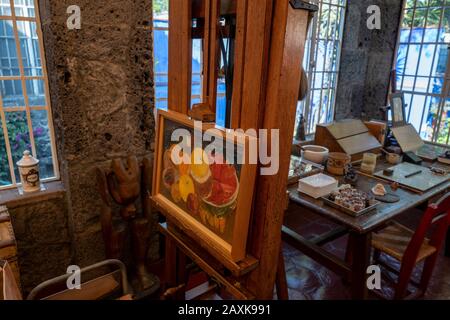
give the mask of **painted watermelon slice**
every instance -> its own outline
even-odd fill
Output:
[[[236,170],[232,165],[224,164],[211,164],[212,185],[211,192],[207,197],[203,199],[204,203],[208,206],[211,212],[217,215],[224,215],[226,214],[235,207],[239,189],[239,183]]]

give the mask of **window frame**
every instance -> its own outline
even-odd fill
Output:
[[[441,30],[444,26],[445,14],[446,8],[450,8],[445,2],[440,6],[423,6],[417,5],[417,0],[415,0],[413,7],[407,8],[408,0],[403,0],[402,4],[401,15],[398,28],[398,33],[392,66],[397,72],[400,46],[405,45],[407,46],[405,59],[405,70],[410,51],[412,45],[419,45],[420,49],[417,62],[417,66],[414,74],[407,74],[406,69],[402,75],[396,75],[401,77],[401,81],[397,83],[396,92],[402,92],[412,96],[408,100],[405,96],[405,105],[409,107],[406,111],[406,121],[410,123],[413,106],[412,106],[415,96],[423,96],[424,98],[421,120],[419,133],[424,141],[430,144],[446,147],[450,146],[450,129],[447,135],[447,140],[445,144],[437,142],[438,136],[442,123],[442,119],[446,104],[446,100],[450,99],[450,43],[443,42],[439,41],[439,32],[435,41],[425,41],[425,36],[430,8],[442,8],[438,29]],[[430,73],[425,76],[419,74],[419,67],[425,45],[435,45],[431,68],[439,63],[438,51],[440,45],[448,45],[448,54],[446,64],[446,70],[443,76],[443,80],[441,93],[434,93],[429,91],[433,85],[432,80],[440,78]],[[413,10],[413,24],[418,9],[421,10],[426,9],[426,16],[424,22],[424,31],[420,42],[411,42],[411,37],[414,26],[411,25],[408,42],[402,42],[401,38],[402,34],[402,28],[407,10]],[[427,109],[428,104],[431,104],[433,98],[439,99],[437,114],[437,123],[432,127],[433,133],[430,141],[422,137],[423,126],[426,125]],[[416,90],[417,82],[419,78],[428,78],[428,84],[426,90],[422,92]],[[414,78],[412,90],[403,90],[403,85],[406,78]],[[390,101],[389,93],[386,103],[389,105]],[[391,78],[390,85],[390,89],[394,86]]]
[[[39,9],[39,0],[33,0],[34,6],[34,17],[17,16],[14,0],[9,0],[11,12],[11,16],[0,15],[0,20],[7,20],[12,22],[18,62],[18,66],[20,71],[18,76],[0,76],[0,80],[15,80],[21,82],[23,96],[25,105],[17,107],[3,107],[3,99],[0,95],[0,119],[4,137],[11,180],[11,185],[0,186],[0,190],[6,190],[16,188],[21,186],[20,177],[16,177],[15,170],[16,164],[14,163],[6,119],[6,114],[16,112],[26,112],[28,132],[33,156],[37,157],[36,145],[33,130],[33,125],[31,115],[31,111],[46,111],[47,115],[50,140],[50,144],[54,176],[49,178],[41,179],[42,182],[48,182],[60,180],[60,174],[54,129],[49,87],[48,75],[45,52],[44,48],[42,28]],[[34,22],[36,25],[36,32],[38,39],[40,54],[42,72],[42,76],[26,76],[23,61],[23,57],[18,28],[18,21]],[[46,101],[46,105],[42,106],[30,106],[26,83],[27,80],[38,80],[43,81]]]
[[[169,12],[167,12],[167,27],[155,26],[154,22],[155,18],[155,12],[152,8],[152,20],[153,24],[152,25],[153,31],[164,31],[169,33]],[[164,102],[168,102],[168,93],[163,97],[156,97],[157,80],[156,79],[154,83],[155,91],[155,107],[158,108],[158,103]],[[204,70],[203,65],[204,62],[202,58],[201,63],[201,68],[202,72],[192,72],[191,79],[191,87],[192,85],[192,78],[199,76],[202,80],[204,76],[203,71]],[[197,100],[202,101],[204,97],[202,94],[191,94],[190,104],[192,107],[192,101]],[[160,76],[164,77],[168,77],[168,70],[165,72],[154,72],[154,79]],[[217,98],[226,98],[226,92],[220,92],[218,91],[216,95]],[[153,37],[153,61],[155,61],[155,37]],[[166,108],[160,108],[164,110]],[[170,6],[169,9],[170,12]],[[203,85],[203,83],[200,84]],[[156,19],[159,20],[161,19]]]
[[[324,91],[334,90],[332,101],[328,103],[325,113],[327,115],[332,107],[332,119],[329,121],[334,121],[336,110],[335,106],[336,104],[337,91],[339,79],[342,48],[344,37],[344,30],[348,4],[348,0],[342,0],[344,4],[330,0],[315,0],[314,3],[319,6],[319,11],[314,17],[311,24],[309,35],[307,40],[310,44],[305,56],[309,60],[301,62],[308,76],[308,93],[304,100],[298,102],[298,115],[303,114],[305,121],[305,132],[307,136],[314,135],[317,124],[321,123],[324,95]],[[338,8],[342,13],[339,17],[340,21],[336,21],[338,36],[332,39],[328,38],[321,38],[318,36],[320,19],[323,4]],[[329,52],[325,52],[322,71],[317,71],[317,67],[319,51],[319,41],[324,41],[331,42],[333,47],[337,44],[336,59],[335,69],[325,70],[326,60]],[[318,123],[313,123],[312,110],[311,105],[313,104],[312,97],[313,91],[320,91],[320,106],[318,110]],[[321,88],[314,88],[314,84],[317,74],[322,74]],[[329,79],[328,88],[324,87],[325,74],[335,76],[334,82]],[[331,9],[328,14],[328,22],[330,22],[331,16]],[[296,123],[296,131],[299,124],[300,123]],[[330,31],[328,26],[327,31]]]

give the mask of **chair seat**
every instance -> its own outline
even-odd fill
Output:
[[[46,300],[57,300],[62,301],[66,300],[85,301],[91,301],[100,300],[120,289],[120,285],[116,279],[114,278],[114,274],[110,274],[93,280],[86,283],[82,284],[81,290],[66,290],[43,299]]]
[[[401,262],[405,252],[415,232],[398,223],[394,223],[377,233],[373,233],[372,240],[372,246],[376,249],[389,255]],[[422,261],[436,252],[436,248],[429,244],[429,239],[425,239],[423,244],[419,251],[416,263]]]

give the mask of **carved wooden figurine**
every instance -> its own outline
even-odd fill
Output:
[[[130,156],[125,163],[120,159],[113,160],[109,170],[97,169],[97,178],[99,190],[103,203],[100,217],[107,259],[122,259],[124,251],[124,243],[126,238],[127,224],[131,233],[131,242],[133,255],[135,263],[134,274],[138,281],[142,291],[155,291],[159,286],[159,280],[147,270],[146,261],[150,238],[150,227],[151,205],[148,199],[150,194],[152,177],[152,160],[146,157],[140,165],[136,157]],[[121,218],[115,222],[114,211],[117,207]],[[141,206],[142,210],[138,210],[138,200],[141,200]]]

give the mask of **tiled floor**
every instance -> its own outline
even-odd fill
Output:
[[[350,299],[350,293],[348,287],[344,285],[341,278],[334,273],[310,259],[292,247],[285,245],[284,250],[287,278],[290,299],[295,300]],[[306,238],[315,236],[331,230],[337,226],[328,221],[317,216],[299,211],[293,210],[287,215],[285,223],[292,229],[298,232]],[[441,254],[439,261],[435,269],[434,275],[425,299],[450,299],[450,259]],[[345,254],[347,239],[344,237],[324,246],[324,248],[342,258]],[[411,212],[399,218],[402,223],[414,229],[419,221],[421,216],[420,212]],[[388,284],[383,284],[383,289],[387,293],[391,293],[392,291]],[[420,276],[420,270],[416,270],[416,277]]]
[[[350,299],[350,292],[348,286],[344,284],[342,280],[339,276],[317,263],[307,257],[295,249],[287,245],[284,245],[284,253],[289,294],[290,300],[337,300]],[[318,216],[295,209],[290,211],[286,218],[285,224],[305,237],[313,237],[324,233],[333,229],[336,225]],[[450,258],[445,258],[442,252],[435,270],[433,278],[430,284],[429,289],[424,299],[446,299],[450,300]],[[344,237],[324,246],[324,248],[343,259],[348,238]],[[421,212],[417,211],[408,213],[399,218],[399,221],[413,230],[421,219]],[[206,275],[202,273],[191,278],[187,286],[188,290],[200,284],[207,279]],[[163,281],[164,273],[164,265],[162,261],[152,271],[159,275]],[[390,295],[393,292],[389,285],[383,283],[383,290]],[[420,270],[417,270],[415,275],[418,280],[420,274]],[[276,293],[274,293],[274,298],[277,298]],[[389,260],[391,264],[396,262]]]

